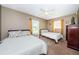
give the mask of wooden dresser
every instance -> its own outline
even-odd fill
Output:
[[[68,25],[66,28],[66,35],[67,43],[67,47],[74,49],[79,51],[79,25]]]

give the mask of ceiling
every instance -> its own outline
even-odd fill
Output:
[[[79,5],[79,4],[3,4],[2,6],[6,7],[19,11],[32,15],[42,18],[48,20],[54,18],[63,16],[71,14],[76,13],[77,9],[78,11]]]

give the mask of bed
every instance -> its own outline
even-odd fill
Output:
[[[56,43],[58,43],[58,40],[64,37],[63,36],[63,35],[59,33],[51,32],[49,32],[49,31],[45,29],[41,29],[41,36],[47,37],[52,39],[55,40]]]
[[[11,38],[13,37],[8,37],[5,39],[3,41],[0,45],[0,55],[36,55],[43,54],[47,54],[47,44],[42,40],[38,38],[31,35],[27,35],[25,36],[15,37]]]

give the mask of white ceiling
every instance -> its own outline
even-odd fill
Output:
[[[10,8],[16,10],[26,13],[28,13],[28,14],[36,16],[47,20],[54,18],[63,16],[71,14],[76,13],[77,9],[78,11],[79,5],[79,4],[3,4],[2,6]],[[48,15],[45,14],[44,10],[47,10],[48,11]]]

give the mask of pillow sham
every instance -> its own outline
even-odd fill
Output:
[[[10,31],[12,32],[8,32],[10,38],[19,37],[21,32],[22,31]]]
[[[41,33],[45,33],[49,31],[47,30],[41,30]]]
[[[30,31],[21,31],[21,34],[19,35],[24,36],[32,34],[30,32]]]

